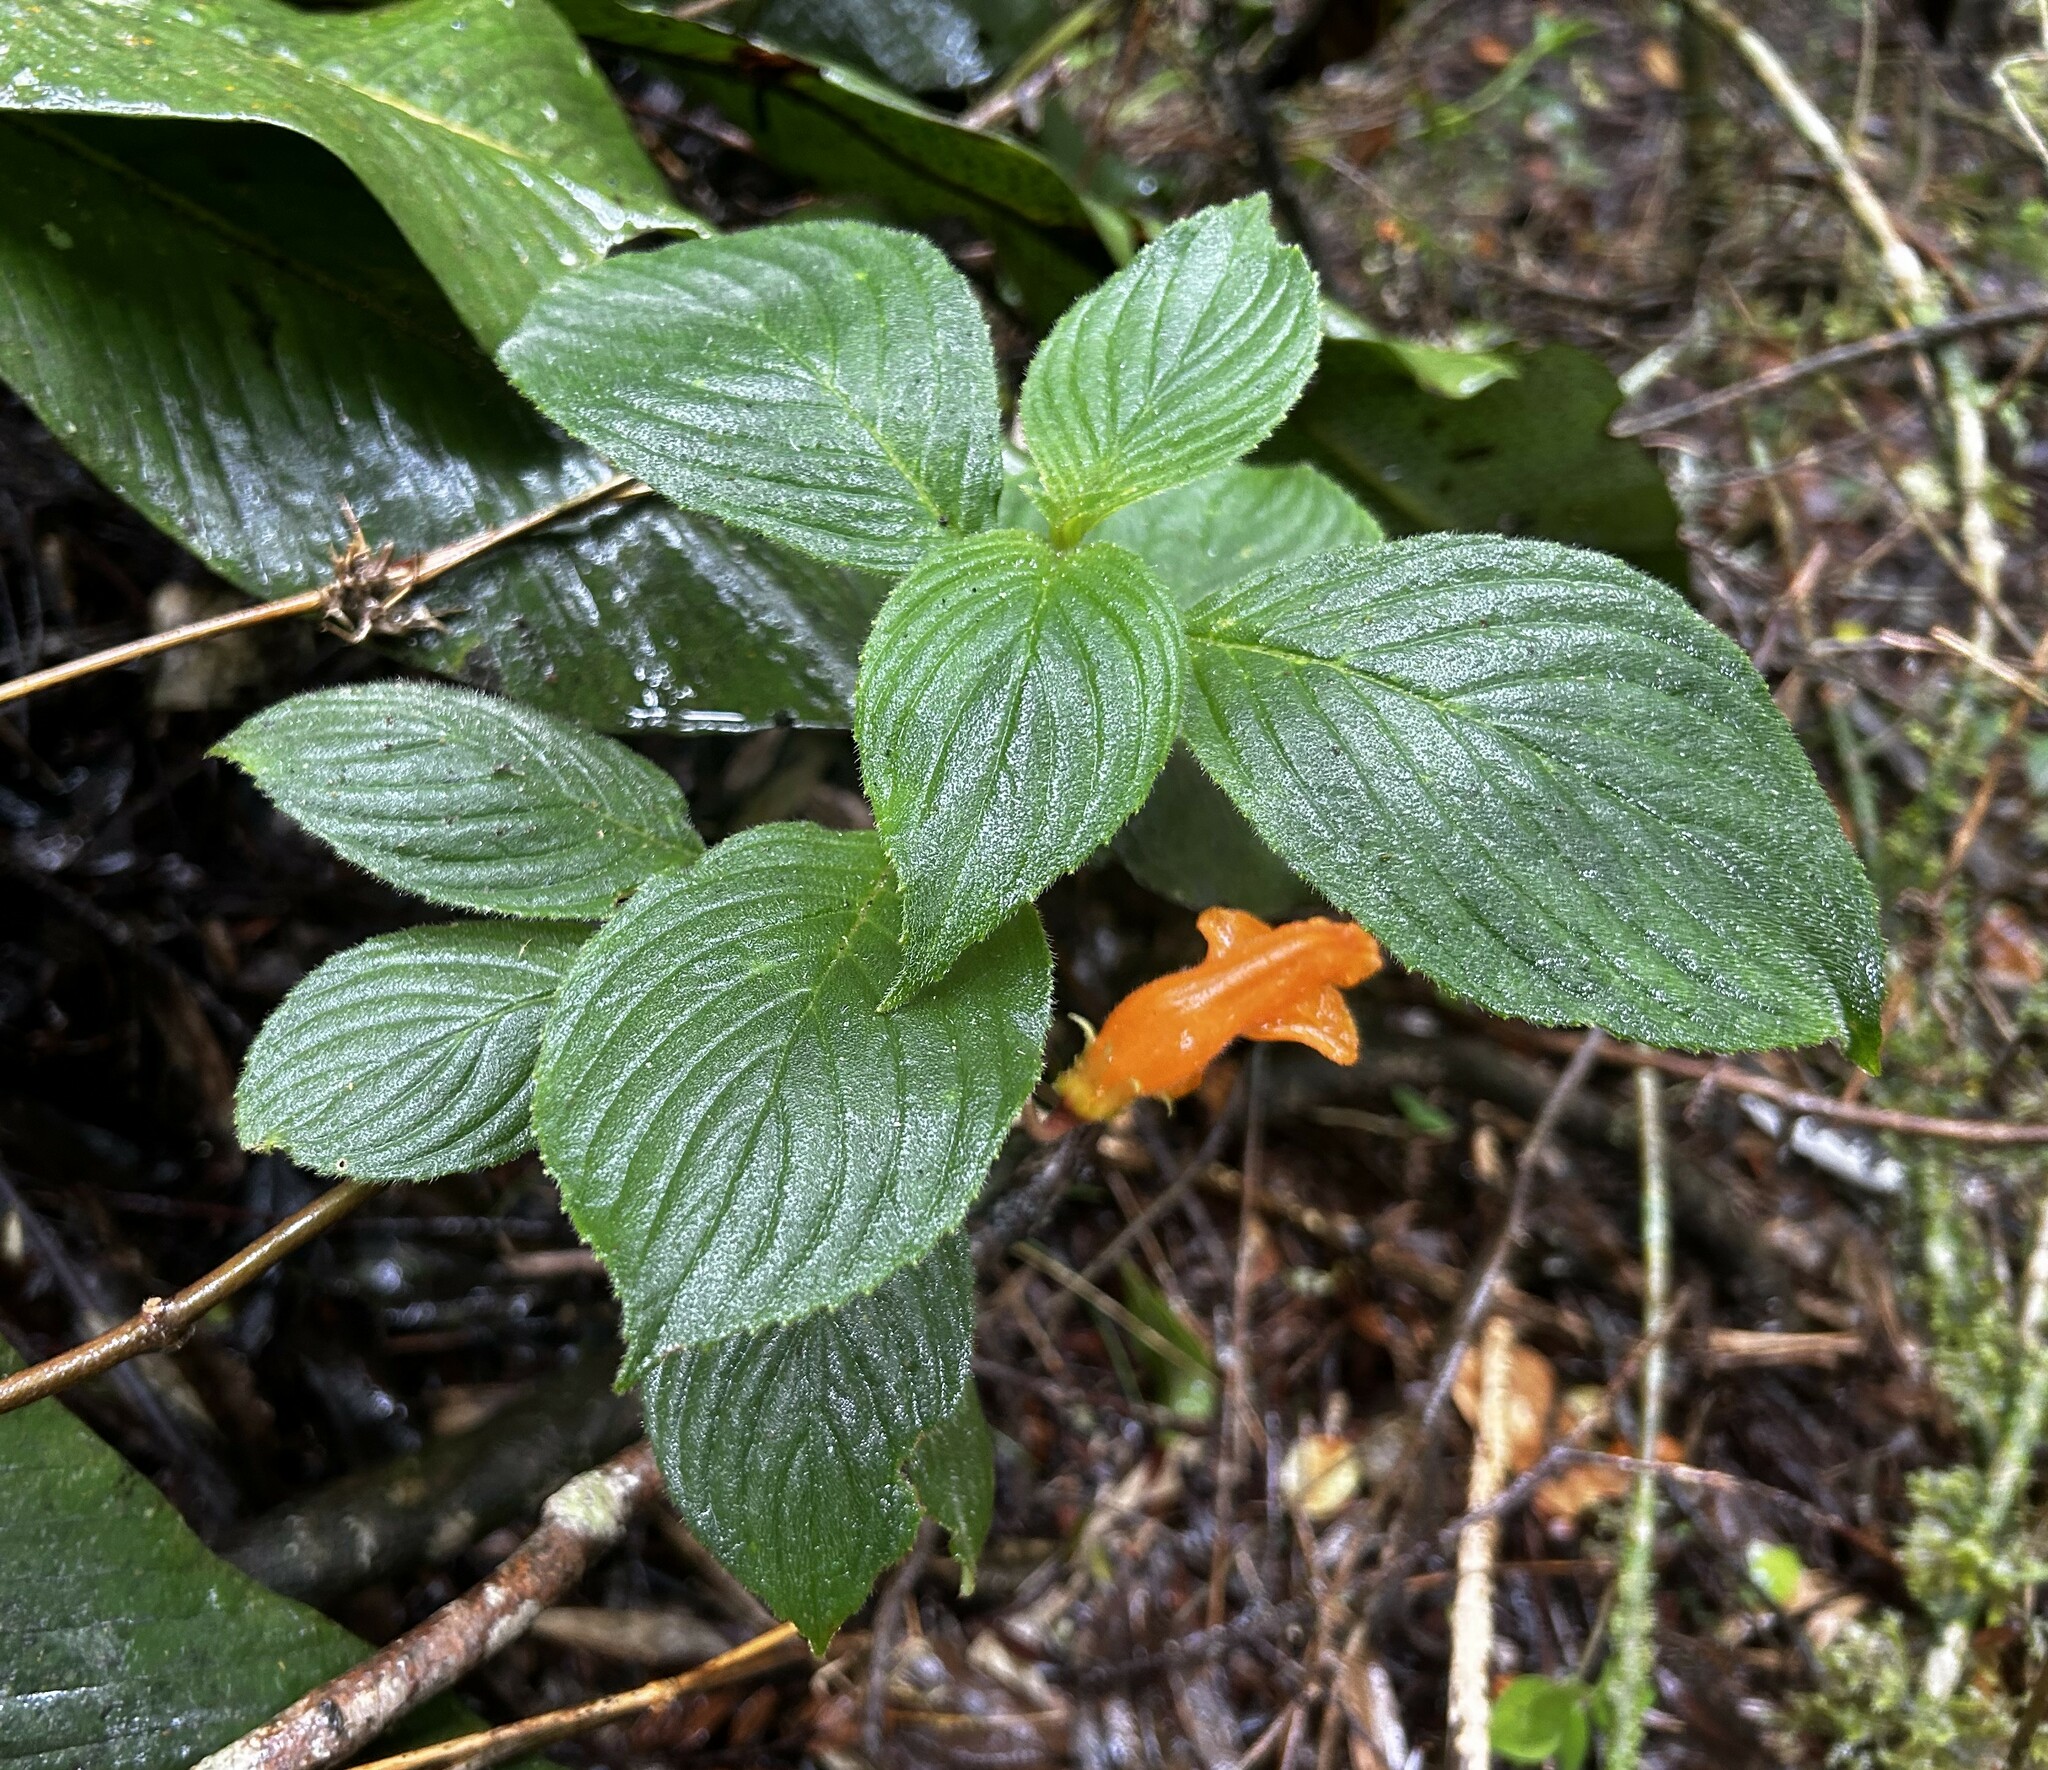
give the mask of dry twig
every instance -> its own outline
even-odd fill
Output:
[[[2048,321],[2048,300],[2033,299],[1980,308],[1923,325],[1902,327],[1822,350],[1805,357],[1767,369],[1747,379],[1641,415],[1615,419],[1609,433],[1624,438],[1640,436],[1779,391],[1817,377],[1906,352],[1920,351],[1974,334]]]
[[[262,1235],[222,1265],[169,1298],[148,1298],[133,1317],[91,1340],[0,1380],[0,1415],[18,1408],[108,1370],[137,1355],[174,1346],[213,1308],[263,1274],[291,1252],[363,1203],[378,1188],[368,1183],[345,1180]]]
[[[344,550],[333,555],[334,573],[326,583],[296,593],[184,625],[0,683],[0,705],[221,634],[300,615],[318,616],[330,631],[352,642],[438,625],[431,613],[403,605],[418,588],[506,543],[594,505],[650,495],[651,489],[629,474],[617,473],[553,504],[461,540],[400,560],[391,546],[370,547],[349,509],[351,536]]]
[[[1711,1079],[1715,1088],[1771,1101],[1792,1112],[1898,1134],[2004,1146],[2048,1144],[2048,1124],[2026,1124],[1995,1120],[1968,1120],[1931,1117],[1843,1100],[1731,1068],[1724,1060],[1712,1061],[1644,1047],[1608,1045],[1601,1053],[1601,1061],[1634,1068],[1652,1068],[1669,1075],[1702,1082]],[[1568,1034],[1517,1028],[1515,1039],[1553,1052],[1574,1048],[1576,1041]]]
[[[660,1494],[662,1481],[650,1446],[644,1440],[604,1465],[574,1477],[544,1503],[538,1528],[489,1577],[372,1656],[202,1762],[196,1770],[314,1770],[346,1760],[392,1723],[518,1639],[541,1612],[575,1584],[594,1560],[619,1541],[632,1517]]]
[[[677,1699],[805,1662],[811,1655],[796,1627],[783,1623],[686,1672],[632,1689],[488,1730],[367,1762],[357,1770],[484,1770],[520,1754],[662,1706]]]
[[[1493,1638],[1493,1578],[1500,1528],[1499,1518],[1488,1515],[1467,1519],[1458,1538],[1457,1578],[1453,1605],[1448,1726],[1454,1760],[1463,1770],[1488,1770],[1491,1761],[1489,1675]],[[1488,1317],[1481,1340],[1479,1417],[1467,1491],[1468,1509],[1479,1514],[1498,1496],[1508,1476],[1512,1447],[1509,1413],[1515,1336],[1513,1326],[1503,1314]]]
[[[1577,1038],[1571,1059],[1556,1080],[1517,1156],[1507,1216],[1460,1313],[1457,1328],[1444,1347],[1418,1427],[1418,1441],[1427,1444],[1449,1398],[1459,1365],[1478,1327],[1488,1313],[1509,1258],[1522,1237],[1541,1155],[1604,1047],[1604,1036],[1595,1028]]]

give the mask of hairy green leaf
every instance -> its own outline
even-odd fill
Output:
[[[976,531],[992,518],[1001,477],[994,353],[970,288],[933,245],[919,237],[858,222],[809,222],[624,256],[564,282],[540,301],[500,355],[510,377],[559,423],[684,506],[741,524],[831,561],[883,572],[906,570],[936,538]]]
[[[892,1016],[875,1011],[902,968],[899,896],[878,838],[793,824],[760,827],[726,839],[687,873],[650,883],[581,952],[549,1021],[533,1113],[539,1145],[577,1226],[605,1262],[622,1302],[630,1371],[663,1352],[793,1320],[872,1288],[959,1223],[1040,1070],[1050,997],[1050,958],[1034,912],[1021,909],[934,988]]]
[[[961,222],[996,248],[999,287],[1034,323],[1048,327],[1111,268],[1093,216],[1067,179],[1038,151],[1002,134],[971,128],[848,70],[763,48],[708,25],[668,16],[660,0],[562,0],[561,9],[587,37],[661,58],[690,92],[741,127],[765,162],[804,184],[877,202],[908,223]]]
[[[1747,658],[1668,588],[1608,558],[1543,543],[1431,537],[1279,567],[1212,596],[1189,613],[1193,675],[1186,731],[1198,755],[1277,852],[1412,967],[1492,1010],[1544,1023],[1589,1023],[1664,1046],[1731,1051],[1843,1038],[1858,1063],[1875,1062],[1885,974],[1873,896],[1801,749]]]
[[[879,830],[903,885],[906,960],[889,1007],[915,993],[1009,913],[1094,852],[1139,805],[1165,758],[1179,719],[1185,653],[1178,613],[1136,556],[1112,546],[1059,555],[1035,536],[1000,529],[941,547],[899,585],[885,604],[863,655],[856,719],[863,774]]]
[[[1193,910],[1227,904],[1271,921],[1307,912],[1319,904],[1318,896],[1269,847],[1182,741],[1176,743],[1141,809],[1115,834],[1111,851],[1131,875],[1148,889]]]
[[[1236,465],[1132,504],[1105,519],[1091,534],[1093,540],[1122,546],[1139,555],[1183,607],[1260,569],[1343,547],[1373,545],[1384,538],[1378,521],[1356,499],[1315,468],[1296,466],[1276,468]]]
[[[973,1592],[980,1556],[992,1521],[995,1496],[992,1440],[975,1385],[968,1381],[954,1409],[921,1436],[903,1470],[925,1512],[947,1530],[951,1555],[962,1565],[961,1595]]]
[[[349,498],[373,539],[409,553],[523,517],[605,477],[607,464],[547,426],[476,349],[393,227],[340,165],[316,146],[274,129],[116,119],[11,117],[0,123],[0,374],[103,482],[245,592],[271,597],[324,581],[347,531],[340,498]],[[404,642],[408,656],[602,727],[747,727],[779,719],[846,724],[859,645],[881,595],[876,583],[649,499],[582,517],[488,554],[419,593],[447,627]]]
[[[366,1656],[368,1645],[315,1611],[272,1593],[210,1552],[155,1489],[54,1398],[0,1416],[0,1679],[0,1765],[9,1770],[182,1770]],[[451,1699],[441,1699],[392,1736],[393,1750],[475,1728]],[[0,1375],[19,1369],[19,1358],[0,1340]]]
[[[380,200],[483,344],[495,347],[547,283],[646,230],[700,230],[702,225],[675,205],[574,36],[543,0],[414,0],[358,12],[306,12],[277,0],[189,0],[139,9],[127,0],[0,0],[0,108],[269,123],[303,134],[337,155]]]
[[[329,959],[293,988],[264,1024],[247,1055],[235,1102],[238,1134],[249,1149],[283,1149],[305,1168],[359,1179],[423,1180],[507,1162],[532,1147],[529,1103],[546,1014],[584,936],[584,930],[540,923],[465,923],[422,928],[376,937]]]
[[[1596,357],[1565,345],[1492,353],[1513,367],[1512,377],[1487,379],[1475,393],[1449,396],[1417,367],[1412,352],[1390,342],[1326,340],[1315,379],[1266,452],[1270,458],[1311,461],[1363,496],[1397,533],[1425,530],[1491,531],[1599,548],[1678,586],[1686,582],[1686,559],[1677,537],[1678,512],[1654,459],[1639,444],[1607,435],[1607,426],[1622,397],[1612,375]]]
[[[609,914],[618,899],[650,875],[690,864],[703,850],[679,788],[660,768],[619,744],[527,707],[451,686],[395,681],[317,691],[279,703],[243,724],[215,749],[246,770],[278,807],[349,860],[393,884],[439,903],[513,915],[591,920]]]
[[[659,1359],[644,1379],[646,1415],[656,1455],[678,1508],[700,1540],[779,1615],[795,1622],[820,1652],[838,1626],[866,1597],[876,1575],[910,1549],[923,1506],[904,1469],[936,1432],[962,1455],[931,1507],[956,1532],[973,1529],[974,1477],[966,1470],[968,1428],[953,1424],[971,1406],[980,1421],[969,1372],[973,1326],[973,1272],[964,1237],[954,1234],[875,1289],[790,1323],[727,1338]],[[983,1426],[979,1447],[985,1487],[989,1447]],[[972,1558],[979,1539],[961,1545]]]
[[[1030,366],[1021,397],[1021,420],[1056,538],[1071,540],[1119,508],[1229,464],[1268,436],[1284,417],[1314,368],[1320,332],[1315,280],[1301,252],[1278,241],[1262,196],[1203,211],[1171,227],[1100,288],[1078,302],[1057,324]]]
[[[1185,607],[1259,569],[1346,546],[1376,544],[1382,537],[1378,522],[1354,498],[1314,469],[1233,466],[1127,507],[1102,522],[1093,538],[1120,543],[1140,555]],[[1184,746],[1176,746],[1141,810],[1117,832],[1115,854],[1143,885],[1193,909],[1225,903],[1271,919],[1310,908],[1315,894],[1265,845],[1223,791],[1210,780]]]

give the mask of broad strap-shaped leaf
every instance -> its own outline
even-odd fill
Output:
[[[370,1646],[309,1607],[278,1596],[210,1552],[157,1490],[55,1398],[0,1416],[0,1718],[0,1764],[11,1770],[183,1770],[369,1654]],[[407,1722],[389,1740],[394,1750],[476,1728],[453,1698],[441,1698]],[[21,1367],[11,1347],[0,1340],[0,1375]]]
[[[906,961],[888,1007],[914,994],[1009,913],[1094,852],[1139,805],[1164,760],[1179,720],[1185,657],[1179,617],[1168,596],[1132,553],[1100,545],[1061,555],[1033,535],[1001,530],[949,544],[934,553],[891,593],[864,650],[855,717],[864,781],[882,838],[903,884]]]
[[[1639,443],[1607,434],[1622,395],[1611,371],[1593,354],[1567,345],[1507,349],[1470,360],[1466,373],[1395,342],[1332,337],[1323,344],[1315,378],[1265,452],[1266,459],[1309,460],[1367,500],[1395,534],[1427,530],[1492,531],[1601,549],[1675,585],[1687,582],[1688,561],[1677,535],[1679,513],[1657,462]]]
[[[1385,538],[1379,523],[1359,501],[1315,468],[1234,465],[1121,509],[1092,531],[1091,540],[1120,545],[1139,555],[1183,608],[1261,569],[1340,548],[1373,545]]]
[[[396,230],[337,160],[296,135],[189,123],[13,114],[0,127],[0,375],[101,480],[242,591],[268,597],[322,583],[347,532],[341,496],[352,502],[373,543],[392,543],[402,556],[528,515],[604,478],[612,469],[537,415],[475,346]],[[564,522],[494,551],[418,593],[447,628],[404,641],[409,658],[603,728],[740,728],[779,720],[848,724],[858,649],[882,595],[876,583],[651,498]]]
[[[676,1504],[693,1531],[729,1570],[822,1649],[839,1624],[864,1601],[877,1574],[907,1552],[926,1506],[954,1531],[955,1548],[971,1566],[987,1524],[977,1488],[988,1485],[989,1449],[985,1425],[979,1433],[980,1476],[971,1471],[979,1409],[969,1372],[973,1326],[973,1270],[963,1237],[955,1233],[877,1288],[785,1325],[735,1336],[660,1359],[644,1379],[645,1414],[656,1455]],[[906,1462],[927,1476],[929,1496],[906,1478]],[[922,1446],[935,1433],[944,1440],[921,1457]]]
[[[1433,537],[1330,555],[1255,576],[1190,611],[1192,678],[1186,730],[1197,754],[1277,852],[1409,965],[1490,1009],[1543,1023],[1589,1023],[1663,1046],[1732,1051],[1843,1038],[1856,1062],[1875,1063],[1885,978],[1875,901],[1808,763],[1749,660],[1668,588],[1607,557],[1543,543]]]
[[[1231,463],[1269,435],[1291,407],[1314,367],[1320,335],[1315,279],[1299,249],[1282,246],[1271,228],[1265,197],[1255,197],[1207,210],[1173,226],[1060,320],[1030,366],[1021,397],[1021,419],[1055,537],[1068,543],[1117,509]]]
[[[338,156],[384,205],[482,343],[494,348],[543,288],[570,268],[601,262],[611,247],[648,230],[701,230],[701,224],[676,206],[581,47],[544,0],[413,0],[359,12],[310,12],[273,0],[188,0],[139,8],[128,0],[0,0],[0,109],[263,122],[301,133]]]
[[[584,36],[635,53],[636,60],[674,73],[694,101],[709,104],[745,130],[757,156],[777,171],[821,191],[853,193],[909,224],[963,224],[995,247],[1000,274],[1028,321],[1045,329],[1112,268],[1102,234],[1123,232],[1122,216],[1086,201],[1043,153],[997,131],[973,128],[848,68],[798,59],[780,39],[769,53],[732,32],[680,17],[660,0],[559,0],[558,8]]]
[[[703,851],[680,790],[664,771],[617,742],[512,702],[447,685],[395,681],[317,691],[282,702],[251,719],[222,741],[215,751],[245,769],[278,807],[349,860],[393,884],[439,903],[512,915],[589,920],[608,915],[619,898],[651,875],[688,865]]]
[[[830,561],[882,572],[906,571],[935,539],[986,527],[1001,483],[993,348],[968,284],[928,240],[865,223],[839,220],[780,226],[621,257],[565,281],[540,301],[500,356],[513,381],[562,426],[685,507],[738,523]]]
[[[1020,909],[936,987],[893,1016],[876,1012],[902,966],[899,893],[877,837],[792,824],[758,827],[723,841],[689,872],[650,883],[580,953],[548,1026],[533,1112],[538,1143],[578,1228],[606,1264],[622,1304],[630,1374],[663,1352],[793,1320],[873,1288],[959,1223],[1040,1069],[1050,998],[1050,958],[1034,912]]]
[[[952,0],[745,0],[718,12],[719,25],[802,52],[836,59],[914,92],[972,87],[993,72],[982,47],[977,5],[958,5]]]
[[[245,1148],[284,1150],[303,1167],[362,1180],[423,1180],[507,1162],[532,1147],[530,1103],[545,1017],[586,933],[580,928],[541,923],[471,922],[415,929],[373,938],[324,962],[291,990],[265,1022],[247,1055],[236,1095],[236,1127]]]

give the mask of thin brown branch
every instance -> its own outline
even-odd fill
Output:
[[[1461,1360],[1488,1313],[1511,1254],[1522,1238],[1541,1155],[1604,1047],[1604,1036],[1595,1029],[1578,1037],[1569,1063],[1557,1078],[1516,1158],[1507,1216],[1459,1314],[1457,1327],[1444,1347],[1418,1427],[1418,1441],[1427,1445],[1449,1398]]]
[[[1976,309],[1925,324],[1898,328],[1827,349],[1772,368],[1747,379],[1638,416],[1619,418],[1610,425],[1610,435],[1627,438],[1663,429],[1803,383],[1810,379],[1902,353],[1920,351],[1973,334],[2048,321],[2048,300],[2038,298]]]
[[[550,505],[484,531],[401,560],[390,547],[370,548],[349,512],[352,535],[346,548],[334,556],[334,573],[325,583],[293,594],[187,624],[0,683],[0,705],[209,638],[290,617],[318,615],[332,631],[351,642],[436,624],[432,615],[401,606],[418,588],[503,545],[595,504],[628,500],[649,494],[651,489],[632,475],[617,472]]]
[[[1602,1062],[1633,1068],[1654,1068],[1668,1075],[1696,1081],[1711,1079],[1718,1090],[1766,1099],[1794,1113],[1858,1125],[1902,1135],[1921,1136],[1992,1145],[2048,1145],[2048,1124],[2026,1124],[1995,1120],[1968,1120],[1931,1117],[1842,1100],[1729,1067],[1724,1059],[1718,1062],[1637,1046],[1607,1045],[1600,1054]],[[1577,1042],[1572,1035],[1531,1028],[1516,1028],[1516,1041],[1554,1052],[1572,1049]]]
[[[662,1481],[651,1449],[644,1440],[607,1463],[573,1478],[545,1502],[538,1527],[489,1577],[384,1648],[233,1743],[203,1760],[197,1770],[315,1770],[351,1757],[397,1719],[449,1686],[521,1636],[540,1612],[571,1588],[596,1559],[620,1540],[633,1516],[659,1495]]]
[[[802,1637],[792,1625],[782,1624],[691,1670],[626,1691],[475,1734],[367,1762],[357,1770],[484,1770],[519,1754],[658,1707],[682,1697],[765,1674],[806,1661],[810,1656]]]
[[[378,1188],[366,1182],[344,1181],[287,1218],[208,1274],[169,1298],[149,1298],[131,1319],[72,1349],[0,1380],[0,1415],[21,1407],[110,1369],[137,1355],[174,1346],[213,1308],[270,1269],[283,1258],[363,1203]]]

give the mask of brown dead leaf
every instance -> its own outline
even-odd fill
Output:
[[[1984,982],[1996,989],[2023,990],[2041,982],[2045,972],[2041,940],[2025,916],[2014,904],[1994,902],[1985,912],[1976,931],[1977,959]]]
[[[1679,91],[1683,85],[1683,73],[1678,57],[1670,45],[1660,39],[1652,39],[1643,46],[1640,57],[1640,65],[1645,75],[1653,84],[1666,91]]]
[[[1514,57],[1513,47],[1499,37],[1490,33],[1480,32],[1468,38],[1467,47],[1473,58],[1485,67],[1497,69],[1506,66]]]
[[[1554,1367],[1546,1357],[1526,1345],[1517,1344],[1513,1349],[1510,1377],[1509,1416],[1509,1465],[1517,1476],[1533,1466],[1546,1448],[1548,1428],[1555,1406],[1558,1386]],[[1455,1405],[1467,1423],[1476,1427],[1480,1390],[1479,1362],[1469,1350],[1461,1359],[1452,1392]]]

